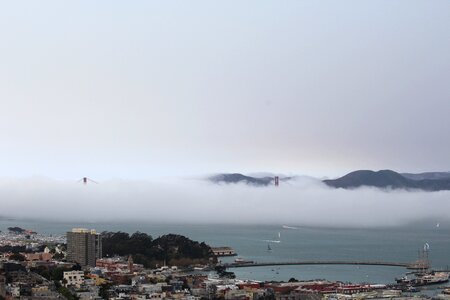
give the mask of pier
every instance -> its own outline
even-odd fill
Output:
[[[397,262],[370,261],[343,261],[337,260],[335,261],[303,261],[281,262],[263,262],[259,263],[255,262],[249,263],[233,263],[223,264],[222,266],[226,268],[235,268],[254,267],[277,266],[300,265],[357,265],[380,266],[384,266],[401,267],[414,270],[422,269],[426,269],[430,266],[426,263],[420,262],[409,263]]]

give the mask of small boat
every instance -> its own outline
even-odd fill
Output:
[[[414,279],[410,278],[409,279],[407,275],[403,276],[405,277],[397,278],[395,278],[396,282],[399,284],[410,285],[414,283]]]
[[[272,247],[271,249],[270,244],[268,244],[267,249],[267,251],[272,251]]]
[[[246,260],[242,258],[236,258],[234,261],[235,263],[240,264],[253,264],[254,262],[255,261],[247,260]]]
[[[411,286],[407,286],[406,291],[406,292],[415,293],[420,292],[420,289],[416,288],[418,287]]]

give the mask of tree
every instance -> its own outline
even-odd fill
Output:
[[[64,296],[67,300],[79,300],[79,298],[78,296],[73,294],[66,288],[61,286],[61,287],[58,288],[58,292]]]
[[[69,271],[65,268],[62,268],[58,267],[56,268],[55,268],[50,271],[51,279],[54,281],[61,281],[63,279],[64,271]]]
[[[53,259],[57,260],[61,260],[64,259],[64,254],[62,253],[56,253],[53,255]]]
[[[100,284],[99,295],[100,297],[106,300],[110,298],[109,297],[108,291],[111,287],[112,285],[109,283],[105,283],[101,285]]]
[[[10,261],[11,260],[20,261],[25,261],[26,257],[25,259],[25,256],[19,253],[13,253],[13,254],[9,256]]]

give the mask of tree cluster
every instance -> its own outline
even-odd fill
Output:
[[[123,232],[102,232],[102,246],[104,256],[113,256],[117,255],[122,256],[132,255],[134,262],[143,264],[146,267],[155,267],[155,265],[166,262],[167,264],[186,265],[198,263],[208,263],[211,253],[211,248],[203,242],[201,243],[191,240],[184,236],[173,234],[164,235],[153,240],[151,236],[145,233],[137,232],[131,235]]]
[[[6,253],[10,252],[14,253],[25,252],[30,252],[30,250],[26,249],[26,246],[17,246],[5,245],[0,247],[0,253]]]
[[[22,228],[18,227],[8,227],[8,229],[9,231],[14,233],[21,234],[25,232],[26,230]]]
[[[23,255],[19,253],[14,253],[9,256],[9,260],[21,261],[21,262],[26,260],[26,257]]]

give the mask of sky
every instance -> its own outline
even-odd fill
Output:
[[[274,172],[334,177],[356,169],[392,169],[405,172],[450,171],[450,141],[448,134],[450,127],[450,4],[449,0],[307,1],[45,1],[4,1],[0,5],[0,178],[25,178],[40,176],[56,179],[73,180],[86,176],[99,180],[117,179],[140,180],[163,177],[181,177],[222,172]]]

